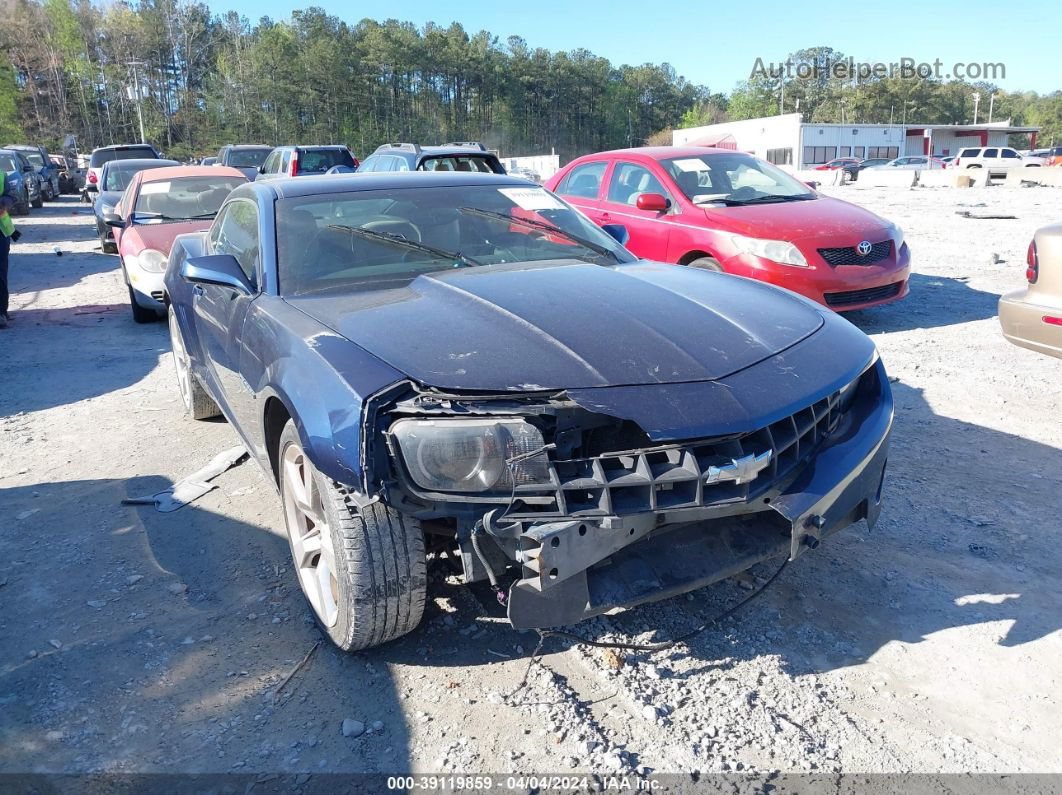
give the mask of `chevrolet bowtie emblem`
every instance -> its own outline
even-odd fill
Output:
[[[747,483],[753,481],[763,469],[769,466],[774,451],[770,449],[758,455],[752,454],[731,460],[731,463],[719,466],[709,465],[705,478],[705,484],[712,484],[730,480],[736,484]]]

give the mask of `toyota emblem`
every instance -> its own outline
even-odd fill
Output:
[[[872,248],[872,244],[867,240],[863,240],[858,244],[856,248],[857,252],[860,256],[866,256],[871,253]]]

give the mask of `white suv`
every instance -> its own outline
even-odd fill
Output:
[[[984,168],[994,172],[1003,171],[1018,167],[1039,167],[1045,165],[1045,160],[1039,157],[1031,156],[1023,156],[1014,149],[1009,147],[980,147],[962,149],[952,162],[950,167],[962,169]]]

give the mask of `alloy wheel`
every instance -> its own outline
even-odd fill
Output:
[[[338,617],[339,585],[335,574],[336,566],[334,547],[320,491],[310,463],[300,445],[291,442],[284,450],[281,465],[282,492],[286,526],[293,558],[303,592],[320,621],[327,627],[334,626]]]
[[[190,365],[187,353],[176,318],[175,312],[171,309],[169,313],[168,322],[175,369],[181,396],[187,410],[191,412],[193,402]]]

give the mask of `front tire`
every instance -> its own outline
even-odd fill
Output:
[[[383,644],[413,630],[420,623],[426,599],[426,562],[423,536],[419,522],[379,502],[359,508],[351,498],[350,490],[319,472],[305,453],[294,422],[289,420],[282,432],[278,448],[279,476],[286,529],[297,577],[319,627],[342,650],[355,651]]]
[[[128,289],[132,315],[134,322],[139,324],[154,323],[159,319],[157,314],[153,309],[141,307],[137,302],[135,292],[130,285]]]
[[[724,272],[721,263],[713,257],[702,257],[693,260],[687,263],[687,267],[718,272]]]
[[[191,369],[190,362],[173,308],[171,306],[168,310],[168,322],[175,369],[177,374],[178,386],[186,412],[193,420],[204,420],[219,416],[221,412],[217,404],[206,391]]]
[[[41,188],[38,193],[37,198],[31,201],[32,207],[38,209],[42,208],[44,204],[43,193],[43,188]]]

